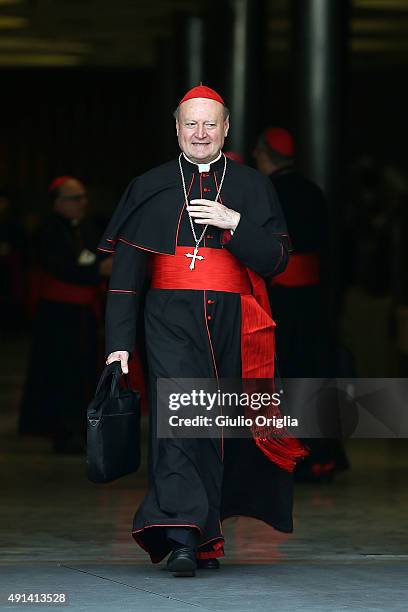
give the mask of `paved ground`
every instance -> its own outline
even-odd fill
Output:
[[[66,593],[69,600],[68,608],[74,610],[133,610],[159,612],[203,610],[244,612],[261,610],[326,612],[330,610],[370,610],[374,611],[407,610],[406,595],[407,562],[360,560],[344,562],[293,561],[276,564],[251,565],[225,564],[219,572],[202,572],[189,579],[174,578],[164,570],[136,564],[78,564],[72,563],[10,566],[2,569],[2,581],[7,582],[9,591]],[[59,605],[45,607],[32,604],[29,608],[48,609]],[[15,609],[13,605],[4,605],[1,609]]]

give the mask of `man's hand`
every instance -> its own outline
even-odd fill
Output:
[[[204,199],[196,199],[191,201],[188,210],[195,223],[204,225],[208,224],[223,229],[235,230],[240,220],[241,214],[217,202]]]
[[[108,256],[101,261],[99,265],[99,272],[101,276],[107,277],[111,276],[112,270],[113,261],[113,257],[112,256]]]
[[[128,372],[128,366],[129,352],[125,351],[115,351],[110,354],[107,359],[106,362],[107,365],[115,361],[120,361],[122,373],[127,374]]]

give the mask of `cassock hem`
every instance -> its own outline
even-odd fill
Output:
[[[201,544],[197,547],[196,556],[197,559],[207,559],[221,557],[225,556],[224,549],[224,545],[225,541],[223,536],[218,536]],[[213,550],[208,550],[200,551],[200,548],[207,547],[210,545],[212,546]]]
[[[276,530],[285,533],[293,533],[293,524],[287,524],[289,523],[282,524],[276,521],[269,520],[262,516],[245,512],[233,511],[223,515],[220,522],[223,522],[230,518],[235,518],[244,517],[251,518],[262,521]]]

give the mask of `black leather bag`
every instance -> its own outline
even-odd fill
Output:
[[[109,482],[138,470],[140,463],[140,393],[130,389],[127,375],[125,375],[126,389],[120,387],[121,370],[120,362],[116,361],[110,364],[104,369],[96,390],[95,396],[87,409],[87,476],[92,482],[101,483]]]

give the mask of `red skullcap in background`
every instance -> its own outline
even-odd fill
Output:
[[[293,137],[289,131],[282,128],[273,127],[267,129],[264,134],[265,134],[265,140],[269,147],[278,153],[284,156],[289,157],[293,157],[295,153],[295,145]]]
[[[218,93],[212,89],[206,86],[201,85],[192,88],[188,91],[180,101],[179,105],[188,100],[196,98],[205,98],[214,100],[224,105],[225,105],[224,101]]]
[[[69,180],[75,180],[74,177],[70,176],[62,176],[55,178],[50,184],[47,191],[51,192],[53,191],[65,183]]]

